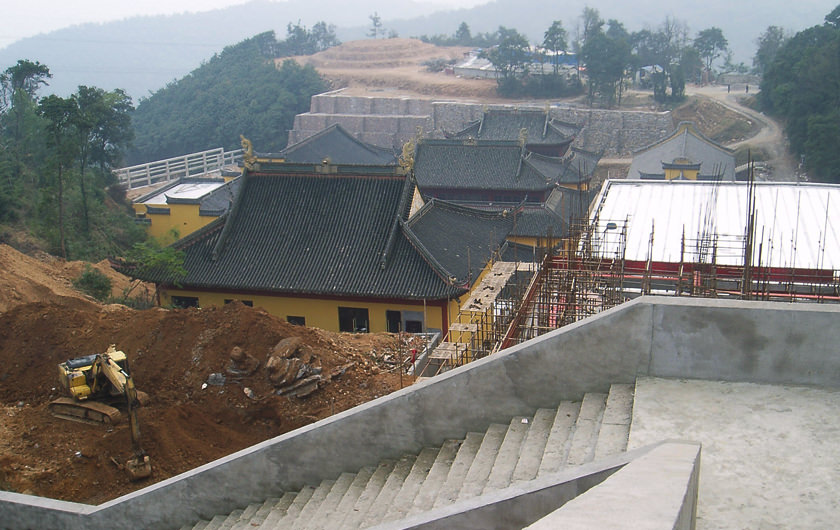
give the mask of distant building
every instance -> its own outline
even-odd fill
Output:
[[[628,175],[628,179],[671,180],[712,180],[735,181],[735,156],[733,151],[716,143],[705,136],[690,122],[682,122],[670,136],[649,146],[634,152],[633,159]]]
[[[502,141],[512,141],[517,140],[523,142],[526,151],[552,157],[560,157],[564,156],[582,127],[552,118],[547,110],[535,109],[519,109],[501,108],[485,110],[481,118],[462,130],[449,136],[454,139],[468,139]]]
[[[598,159],[597,155],[578,150],[570,150],[565,157],[551,157],[528,151],[519,141],[483,140],[451,140],[422,140],[418,145],[415,156],[414,173],[420,192],[425,196],[460,202],[477,204],[500,203],[544,203],[554,188],[560,186],[576,189],[586,189]]]
[[[239,189],[238,172],[223,178],[182,178],[137,199],[133,203],[136,220],[147,225],[148,234],[163,241],[169,241],[183,237],[207,225],[226,212],[233,202]]]

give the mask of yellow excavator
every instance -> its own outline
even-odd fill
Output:
[[[111,404],[121,404],[125,406],[129,421],[129,428],[132,442],[133,456],[125,463],[124,468],[132,480],[138,480],[152,475],[149,458],[140,445],[140,428],[136,409],[147,400],[147,396],[136,389],[129,371],[125,354],[111,345],[105,353],[95,354],[68,360],[58,365],[59,381],[64,390],[70,396],[56,399],[49,404],[50,411],[55,417],[86,423],[111,425],[121,421],[121,411]]]

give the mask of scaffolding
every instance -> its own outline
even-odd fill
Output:
[[[520,306],[529,281],[536,269],[535,264],[529,263],[496,261],[472,291],[470,296],[460,307],[459,312],[449,326],[448,332],[428,357],[428,363],[422,373],[422,377],[429,377],[491,354],[495,351],[510,322]]]
[[[755,183],[750,181],[743,232],[720,234],[712,207],[708,207],[700,229],[694,234],[682,232],[678,261],[665,261],[654,255],[656,228],[651,222],[646,256],[626,259],[630,219],[599,219],[599,211],[593,211],[590,220],[572,223],[564,248],[547,252],[541,262],[530,266],[499,262],[462,307],[444,340],[432,355],[434,363],[423,375],[433,375],[578,321],[642,295],[678,296],[795,302],[840,303],[840,270],[823,269],[824,257],[811,268],[796,267],[797,240],[805,236],[796,231],[789,242],[793,262],[782,266],[770,259],[782,249],[772,247],[776,239],[756,228]],[[829,224],[828,211],[817,247],[824,256]]]

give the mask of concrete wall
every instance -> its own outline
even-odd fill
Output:
[[[637,528],[671,530],[693,530],[696,517],[700,464],[700,445],[696,443],[665,443],[630,462],[605,480],[528,527],[524,530],[549,530],[561,528],[565,530],[586,530],[596,528]]]
[[[717,379],[840,387],[840,358],[834,348],[840,341],[840,306],[650,297],[643,297],[447,373],[266,442],[103,505],[91,507],[8,493],[0,494],[0,525],[17,528],[69,525],[78,522],[78,514],[87,514],[85,521],[89,528],[173,527],[259,501],[284,491],[378,463],[382,459],[440,444],[447,438],[461,438],[470,430],[484,430],[492,422],[508,421],[511,416],[532,414],[537,408],[554,406],[563,399],[580,399],[585,392],[606,392],[612,383],[632,383],[638,375]]]

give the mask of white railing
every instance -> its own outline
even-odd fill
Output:
[[[226,152],[223,147],[182,156],[114,170],[115,175],[121,184],[127,185],[128,189],[132,189],[170,181],[185,177],[205,174],[220,170],[223,166],[236,165],[242,160],[242,149]]]

